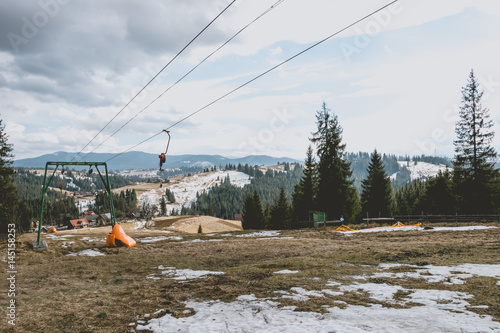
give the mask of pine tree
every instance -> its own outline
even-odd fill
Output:
[[[12,167],[12,163],[13,153],[12,155],[13,145],[8,143],[8,135],[4,132],[5,128],[2,124],[2,120],[0,118],[0,233],[7,233],[8,225],[14,223],[18,229],[19,227],[19,223],[16,212],[18,203],[17,192],[11,177],[14,173],[14,169]]]
[[[460,213],[493,213],[498,204],[499,173],[494,167],[494,160],[497,154],[494,148],[491,144],[494,136],[493,128],[493,122],[490,118],[489,111],[480,104],[483,93],[479,91],[478,83],[471,69],[466,87],[462,87],[462,100],[459,114],[460,118],[455,127],[457,138],[454,142],[455,148],[454,172],[453,181],[456,193],[459,199]]]
[[[166,216],[167,214],[167,209],[165,197],[162,196],[160,202],[160,215],[162,216]]]
[[[255,228],[258,229],[265,229],[265,221],[263,207],[262,202],[260,196],[256,190],[254,191],[253,200],[254,208],[256,213],[255,214],[256,219],[255,222]]]
[[[317,177],[316,164],[313,155],[313,150],[310,145],[307,150],[307,156],[305,162],[305,166],[303,171],[303,175],[301,179],[294,189],[293,198],[293,203],[294,217],[300,221],[307,221],[309,212],[315,209],[315,203],[317,187]]]
[[[317,166],[318,176],[317,206],[319,210],[327,213],[329,219],[339,218],[343,216],[353,221],[358,213],[357,201],[357,193],[353,186],[353,181],[351,180],[352,172],[349,162],[344,159],[345,151],[345,144],[342,143],[342,129],[335,114],[331,113],[324,102],[321,109],[317,113],[317,132],[313,133],[311,141],[315,145],[319,159]]]
[[[368,167],[368,177],[362,181],[362,192],[361,196],[362,214],[372,217],[387,217],[391,216],[393,203],[392,196],[392,188],[390,179],[385,171],[380,154],[379,155],[375,149]]]
[[[264,229],[264,214],[260,197],[256,190],[255,190],[253,194],[248,194],[245,200],[243,211],[243,218],[242,225],[244,230],[253,229]]]
[[[453,193],[452,184],[452,178],[450,172],[447,171],[443,172],[440,171],[436,177],[433,177],[427,180],[424,194],[422,198],[422,205],[424,206],[428,214],[455,214],[456,210],[456,201]]]
[[[271,208],[269,225],[268,228],[274,230],[290,229],[290,223],[289,212],[290,210],[285,191],[283,186],[281,187],[278,199],[275,204]]]

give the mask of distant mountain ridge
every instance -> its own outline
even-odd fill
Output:
[[[168,155],[163,168],[192,167],[207,167],[231,164],[236,165],[240,164],[257,165],[276,165],[278,162],[283,163],[289,163],[302,162],[291,158],[283,157],[278,158],[265,155],[254,155],[238,158],[229,158],[219,155],[203,155],[187,154],[185,155]],[[85,161],[100,162],[104,162],[114,158],[107,163],[110,170],[125,170],[154,169],[159,167],[159,159],[157,154],[153,154],[137,151],[131,151],[118,156],[112,153],[92,153],[85,157]],[[57,152],[52,154],[46,154],[38,157],[14,160],[13,167],[39,168],[44,168],[47,162],[70,162],[77,153],[63,152]],[[79,169],[76,165],[74,169]]]

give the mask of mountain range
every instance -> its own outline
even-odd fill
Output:
[[[254,155],[238,158],[230,158],[219,155],[168,155],[163,168],[194,167],[207,167],[231,164],[236,165],[241,164],[243,165],[247,164],[252,166],[257,165],[275,165],[279,163],[289,163],[302,162],[291,158],[283,157],[278,158],[265,155]],[[132,151],[118,155],[111,153],[92,153],[85,157],[84,161],[101,162],[107,162],[109,170],[125,170],[154,169],[159,167],[159,158],[157,154],[153,154],[137,151]],[[78,154],[69,152],[57,152],[50,154],[46,154],[38,157],[14,160],[13,167],[39,168],[45,168],[46,162],[70,162]],[[75,166],[74,169],[81,169],[82,167]]]

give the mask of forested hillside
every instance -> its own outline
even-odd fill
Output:
[[[270,168],[265,173],[257,166],[241,165],[235,166],[227,165],[225,169],[232,170],[237,170],[245,173],[252,177],[251,183],[241,188],[230,184],[229,179],[225,179],[221,184],[211,188],[210,191],[205,191],[197,197],[197,202],[183,210],[183,214],[193,214],[210,215],[228,219],[233,219],[235,214],[241,214],[246,197],[256,191],[260,197],[264,208],[270,208],[278,198],[280,190],[283,186],[287,195],[287,200],[291,202],[291,195],[295,186],[302,175],[302,169],[300,164],[284,164],[284,171],[276,171]]]

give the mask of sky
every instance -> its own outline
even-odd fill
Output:
[[[0,2],[0,118],[14,150],[16,160],[60,151],[81,152],[77,160],[92,152],[120,153],[129,149],[154,153],[164,153],[168,137],[162,130],[169,128],[172,138],[168,154],[217,154],[230,157],[262,154],[303,160],[316,126],[316,113],[324,103],[338,117],[347,151],[381,152],[399,155],[435,155],[452,157],[454,153],[455,126],[464,85],[472,68],[484,92],[482,101],[495,124],[494,131],[500,133],[500,46],[500,2],[493,0],[400,0],[260,77],[266,71],[387,4],[392,1],[274,0],[155,1],[67,0],[5,0]],[[172,85],[245,26],[264,12],[266,13],[177,84]],[[172,61],[177,54],[230,3],[229,8]],[[171,62],[131,104],[123,108],[170,60]],[[500,137],[497,133],[492,145],[500,152]],[[201,109],[196,114],[180,122],[183,118]]]

